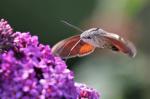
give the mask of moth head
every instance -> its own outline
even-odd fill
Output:
[[[103,34],[105,31],[99,28],[92,28],[90,29],[89,29],[83,32],[80,36],[81,39],[85,42],[95,46],[95,47],[99,47],[99,42],[97,41],[98,39],[97,40],[97,35]]]

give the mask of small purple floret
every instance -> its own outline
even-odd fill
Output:
[[[75,83],[76,89],[77,87],[77,91],[79,94],[79,99],[99,99],[99,95],[98,91],[97,93],[95,89],[87,87],[85,84]]]
[[[37,36],[31,36],[30,33],[13,32],[13,30],[6,21],[2,19],[0,22],[0,99],[54,99],[99,99],[99,97],[98,93],[94,90],[89,88],[84,85],[79,84],[75,83],[74,79],[74,75],[73,72],[68,69],[65,63],[60,57],[56,57],[51,54],[51,48],[47,45],[40,44]]]

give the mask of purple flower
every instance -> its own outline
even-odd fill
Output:
[[[79,93],[79,97],[77,98],[82,99],[99,99],[99,93],[97,92],[95,92],[97,91],[92,88],[87,87],[85,84],[75,83],[76,88],[78,93]]]
[[[0,76],[0,98],[3,99],[9,99],[7,98],[16,99],[69,99],[99,99],[99,97],[98,93],[94,90],[89,88],[84,85],[75,83],[74,79],[74,75],[72,71],[69,70],[64,62],[61,58],[53,56],[51,53],[51,48],[47,45],[40,44],[38,41],[38,37],[36,36],[31,36],[30,33],[27,33],[13,32],[11,27],[6,23],[8,22],[2,19],[0,22]]]
[[[13,31],[9,24],[7,24],[7,20],[6,22],[3,18],[0,23],[0,53],[5,51],[13,47],[13,40],[16,35],[17,34],[13,33]]]

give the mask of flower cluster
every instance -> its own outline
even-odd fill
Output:
[[[51,53],[51,48],[47,45],[40,44],[38,41],[38,37],[36,36],[31,36],[30,33],[13,32],[12,28],[8,25],[7,21],[6,21],[2,19],[0,22],[0,76],[0,98],[3,99],[21,99],[74,99],[99,99],[99,94],[94,90],[89,88],[84,85],[75,83],[74,78],[73,72],[69,70],[64,62],[61,58],[53,56]]]
[[[98,92],[97,92],[92,88],[87,87],[85,84],[75,83],[75,84],[77,91],[78,92],[79,92],[78,98],[81,99],[98,99],[99,95]]]

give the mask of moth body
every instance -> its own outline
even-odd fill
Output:
[[[124,53],[130,56],[131,57],[135,57],[136,53],[136,49],[135,47],[130,41],[126,40],[122,37],[116,34],[105,31],[103,29],[97,28],[92,28],[85,31],[79,35],[73,36],[69,38],[63,40],[57,43],[52,49],[52,53],[55,55],[57,55],[63,58],[70,58],[78,56],[79,57],[87,55],[91,53],[96,49],[94,48],[109,49],[115,51]]]

